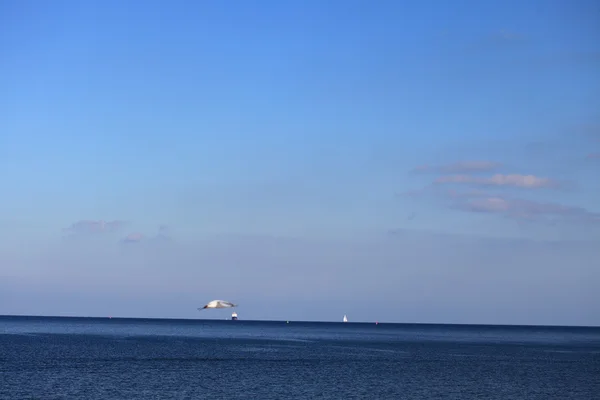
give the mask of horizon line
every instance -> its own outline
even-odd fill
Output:
[[[243,319],[235,321],[238,323],[242,322],[267,323],[296,323],[329,324],[349,324],[372,325],[413,325],[436,326],[471,327],[519,328],[573,328],[600,329],[600,325],[557,325],[513,324],[496,324],[474,323],[453,323],[419,322],[400,322],[378,321],[353,321],[345,322],[341,321],[309,320],[281,320],[259,319]],[[9,318],[30,318],[63,319],[85,319],[108,320],[142,320],[165,321],[183,321],[190,322],[195,321],[200,322],[231,321],[231,318],[215,318],[211,319],[201,318],[184,318],[162,317],[127,317],[119,316],[115,317],[111,316],[71,316],[49,315],[2,314],[1,314],[0,319]]]

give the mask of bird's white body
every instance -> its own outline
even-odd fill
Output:
[[[212,308],[210,309],[223,308],[228,308],[237,307],[237,305],[227,301],[221,300],[213,300],[208,303],[203,307],[198,309],[200,310]]]

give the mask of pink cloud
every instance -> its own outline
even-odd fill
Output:
[[[495,186],[508,186],[524,188],[544,188],[557,186],[556,182],[548,178],[539,177],[532,175],[528,175],[512,174],[508,175],[496,174],[490,177],[480,177],[465,175],[449,175],[440,177],[435,180],[435,183],[440,184],[452,183],[459,184],[469,184]]]
[[[600,222],[600,213],[594,213],[580,207],[568,206],[555,203],[539,202],[520,199],[509,199],[501,197],[486,197],[484,198],[471,199],[459,206],[465,210],[474,212],[495,213],[502,214],[513,218],[533,220],[542,217],[548,217],[574,219],[589,222]]]
[[[135,232],[137,233],[132,233],[126,236],[122,241],[122,242],[127,243],[137,243],[143,240],[145,236],[143,234],[139,233]]]
[[[587,158],[590,159],[600,159],[600,153],[590,153],[592,154],[588,154]]]
[[[503,164],[489,161],[462,161],[450,164],[434,166],[426,165],[419,166],[414,168],[412,172],[430,172],[453,173],[480,172],[493,170],[498,168]]]
[[[428,185],[419,194],[423,195],[427,194],[432,195],[448,207],[470,212],[487,213],[500,215],[518,220],[540,220],[544,219],[570,221],[600,223],[600,213],[593,212],[581,207],[571,206],[548,202],[541,202],[508,197],[477,189],[462,191],[454,189],[442,190]]]

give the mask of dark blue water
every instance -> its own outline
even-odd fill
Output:
[[[514,327],[333,323],[257,322],[14,317],[0,317],[0,399],[386,399],[598,399],[600,391],[600,328]]]

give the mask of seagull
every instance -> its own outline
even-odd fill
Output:
[[[230,302],[222,300],[213,300],[201,308],[197,309],[200,310],[211,308],[228,308],[237,307],[237,304],[234,304]]]

